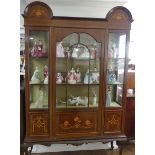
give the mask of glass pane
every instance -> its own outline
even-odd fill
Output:
[[[125,54],[126,38],[126,34],[118,33],[110,33],[109,36],[108,52],[108,58],[125,58]]]
[[[99,85],[91,85],[89,88],[89,107],[98,107],[99,103]]]
[[[106,107],[118,107],[122,106],[122,85],[107,85],[106,90]]]
[[[125,63],[125,59],[109,59],[108,63],[107,64],[107,83],[110,84],[123,84],[124,80],[124,71]]]
[[[80,43],[86,45],[84,46],[88,46],[87,47],[90,51],[90,59],[93,59],[100,58],[101,48],[101,44],[97,42],[96,41],[93,37],[88,34],[84,33],[80,33]]]
[[[37,85],[30,85],[30,109],[34,109],[38,108],[36,109],[48,108],[48,86],[46,85],[47,86]]]
[[[124,33],[119,33],[115,32],[117,33],[110,33],[109,36],[108,52],[107,71],[107,77],[106,96],[106,107],[118,107],[122,106],[123,87],[124,85],[124,77],[125,59],[125,52],[126,38],[126,34]]]
[[[30,93],[30,109],[44,108],[48,108],[48,78],[49,74],[48,63],[49,42],[48,41],[49,32],[47,31],[30,31],[29,36],[29,75]]]
[[[30,55],[33,57],[47,57],[48,55],[49,49],[48,36],[48,32],[44,31],[30,31],[29,38],[29,43]]]
[[[76,87],[73,85],[68,85],[67,90],[67,108],[79,108],[88,107],[88,85],[84,86],[85,85],[76,85]]]
[[[56,43],[56,56],[57,58],[61,57],[62,58],[67,57],[71,57],[71,52],[70,47],[74,45],[75,44],[77,44],[78,40],[78,34],[74,33],[72,34],[71,34],[63,39],[63,41],[59,42]]]
[[[92,83],[95,84],[99,84],[100,82],[100,63],[99,59],[94,59],[96,60],[90,60],[90,70],[92,79]]]
[[[67,93],[66,88],[66,86],[61,85],[57,85],[56,94],[56,107],[59,108],[66,108],[67,102],[67,96],[66,91]]]
[[[65,81],[67,74],[67,59],[59,58],[57,58],[56,61],[56,84],[60,84],[64,83],[62,84],[66,83],[66,79]]]

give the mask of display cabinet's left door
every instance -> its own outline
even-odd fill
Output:
[[[26,98],[27,114],[27,121],[28,137],[35,137],[39,136],[45,137],[49,136],[49,131],[50,133],[49,126],[49,80],[49,63],[50,47],[49,42],[50,34],[50,30],[47,28],[43,29],[43,28],[40,29],[36,28],[34,29],[30,29],[28,30],[27,43],[27,71],[26,86],[27,94]]]

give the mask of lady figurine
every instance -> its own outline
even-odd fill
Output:
[[[92,84],[93,83],[93,79],[91,74],[89,70],[89,67],[85,75],[84,80],[84,84]]]
[[[94,67],[94,71],[92,72],[92,76],[93,82],[98,83],[99,83],[99,73],[96,68],[97,67]]]
[[[116,75],[114,71],[113,71],[111,76],[112,82],[113,83],[117,82],[116,81]]]
[[[48,84],[48,67],[49,66],[45,65],[43,70],[44,76],[44,84]]]
[[[44,49],[42,40],[39,40],[38,43],[37,47],[38,53],[38,57],[46,57],[47,55],[47,53]]]
[[[30,52],[31,56],[33,57],[37,57],[38,54],[37,49],[37,41],[34,41],[34,43],[33,47]]]
[[[118,58],[118,53],[119,55],[118,48],[116,46],[116,44],[113,44],[112,46],[113,54],[113,58]]]
[[[64,50],[63,45],[62,47],[62,42],[58,42],[56,48],[56,57],[65,57]]]
[[[56,76],[56,82],[57,84],[61,84],[63,81],[63,75],[62,77],[61,73],[57,73]]]
[[[36,68],[31,79],[31,82],[34,83],[40,83],[41,81],[41,79],[38,68],[37,66]]]
[[[45,51],[43,47],[43,43],[42,40],[38,40],[40,41],[35,41],[33,47],[31,51],[31,56],[34,57],[46,57],[47,56],[47,52]]]
[[[66,78],[68,83],[71,84],[76,84],[77,82],[77,78],[76,73],[73,67],[69,73],[68,71],[68,74]]]
[[[36,100],[35,107],[38,108],[42,108],[44,96],[43,88],[41,86],[39,89],[37,101]]]
[[[91,89],[93,94],[93,104],[94,106],[97,105],[97,96],[95,92],[95,90]]]
[[[111,86],[108,86],[107,92],[106,95],[106,107],[109,107],[111,104],[111,90],[112,90]]]
[[[76,69],[76,74],[78,84],[80,81],[81,83],[81,73],[79,68]]]

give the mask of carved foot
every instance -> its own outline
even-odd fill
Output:
[[[123,155],[123,150],[128,143],[128,141],[121,141],[123,142],[118,142],[119,148],[119,155]]]
[[[20,147],[20,155],[31,155],[32,149],[33,149],[33,145],[31,144],[22,144]]]

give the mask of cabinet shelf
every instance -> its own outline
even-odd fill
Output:
[[[115,107],[122,107],[122,106],[118,104],[119,103],[112,101],[114,102],[111,102],[110,106],[106,106],[106,108]]]
[[[34,57],[30,56],[31,59],[47,59],[48,57],[49,56],[38,57]]]
[[[58,85],[69,85],[73,86],[78,85],[100,85],[100,83],[96,83],[88,84],[80,83],[72,84],[66,83],[62,83],[60,84],[55,84]]]
[[[92,59],[93,58],[88,59],[90,58],[79,58],[65,57],[55,57],[58,59],[71,60],[83,61],[87,61],[94,60],[99,61],[100,58]]]
[[[98,104],[94,105],[89,105],[89,107],[87,106],[71,106],[61,105],[57,105],[56,108],[59,109],[65,109],[63,108],[68,109],[74,108],[72,109],[83,108],[97,108],[98,106]]]
[[[34,83],[30,81],[29,84],[32,85],[49,85],[47,84],[42,83],[44,82],[38,83]]]
[[[115,83],[107,83],[107,85],[122,85],[124,84],[116,81]]]

